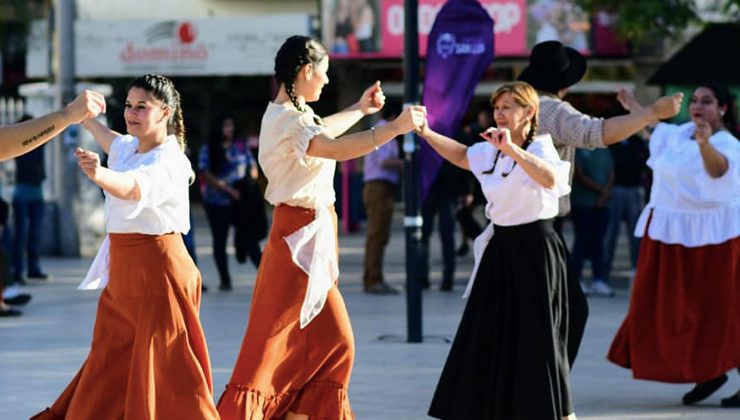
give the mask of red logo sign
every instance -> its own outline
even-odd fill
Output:
[[[180,24],[177,32],[180,40],[184,44],[191,44],[195,40],[197,33],[195,26],[190,22],[184,22]]]

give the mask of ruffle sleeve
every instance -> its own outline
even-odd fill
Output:
[[[740,194],[740,142],[733,136],[727,132],[722,131],[715,134],[710,138],[710,142],[713,147],[727,159],[728,165],[728,169],[721,177],[713,178],[704,170],[700,172],[698,176],[702,177],[702,182],[708,186],[700,190],[700,196],[703,201],[717,203],[727,203],[737,199]]]
[[[286,136],[292,144],[292,148],[296,156],[300,162],[305,163],[306,153],[312,139],[317,135],[323,132],[326,128],[316,124],[313,120],[313,113],[310,111],[292,115],[287,123]]]
[[[132,153],[129,149],[136,147],[133,136],[129,135],[125,135],[114,138],[111,144],[108,153],[108,167],[115,170],[115,169],[120,163],[122,156],[126,156]]]
[[[569,184],[571,163],[562,160],[557,152],[549,135],[537,136],[526,151],[543,160],[555,168],[555,187],[546,189],[550,193],[556,197],[561,197],[570,193],[571,189]],[[535,186],[540,186],[535,180],[527,175],[526,182]]]
[[[183,154],[182,159],[177,156],[161,152],[155,154],[149,162],[135,168],[120,171],[133,176],[140,190],[140,199],[137,201],[123,200],[110,196],[111,201],[118,201],[119,208],[125,209],[125,219],[134,219],[146,208],[155,208],[172,199],[178,188],[172,188],[179,183],[186,182],[192,176],[192,169]]]

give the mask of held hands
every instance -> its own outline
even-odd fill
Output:
[[[382,109],[385,103],[385,96],[382,90],[380,81],[376,81],[375,83],[364,91],[358,103],[358,105],[363,115],[368,115],[373,114]]]
[[[74,101],[67,105],[65,112],[72,124],[76,124],[90,118],[95,118],[101,113],[106,113],[106,103],[103,95],[97,92],[90,90],[85,90],[76,97]]]
[[[400,134],[404,134],[413,130],[419,132],[422,128],[426,126],[426,107],[418,105],[414,105],[406,108],[394,121]]]
[[[479,135],[497,149],[504,153],[508,155],[512,148],[513,144],[511,137],[510,131],[506,128],[500,129],[493,127],[491,127],[486,130]]]
[[[78,164],[87,177],[94,182],[97,182],[102,168],[99,155],[97,153],[87,150],[78,147],[75,151],[75,155],[78,159]]]
[[[661,97],[652,104],[649,110],[656,120],[667,119],[679,114],[684,94],[679,92],[675,94]],[[617,91],[617,99],[624,109],[633,113],[643,111],[645,108],[636,99],[633,92],[622,88]]]
[[[670,118],[676,115],[680,112],[682,100],[684,95],[680,92],[669,96],[664,96],[655,101],[651,106],[651,113],[659,120]]]

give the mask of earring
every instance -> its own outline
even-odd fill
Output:
[[[720,116],[723,117],[725,113],[725,111],[720,111]]]

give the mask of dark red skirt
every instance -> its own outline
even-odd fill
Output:
[[[609,350],[608,359],[621,366],[632,370],[634,378],[676,383],[690,383],[710,380],[740,365],[740,244],[740,236],[720,244],[692,248],[658,242],[645,235],[642,240],[629,311]]]

